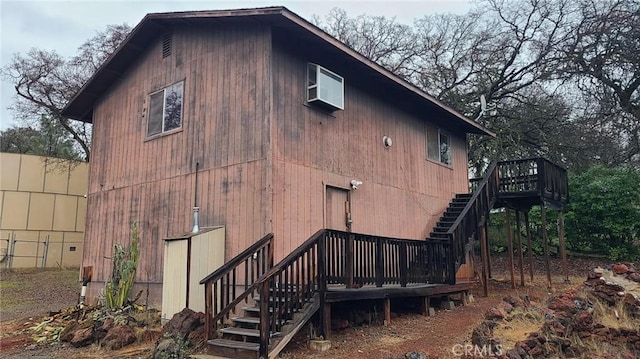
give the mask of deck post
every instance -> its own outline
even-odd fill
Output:
[[[513,243],[512,239],[511,216],[511,212],[510,208],[506,208],[505,214],[507,234],[507,240],[509,255],[509,267],[511,282],[511,288],[514,289],[516,288],[515,280],[514,265]]]
[[[559,241],[560,253],[562,262],[563,274],[565,276],[564,283],[569,285],[570,281],[568,275],[567,259],[566,252],[566,248],[564,228],[564,223],[563,212],[561,209],[558,214],[558,221],[557,219],[558,225]]]
[[[346,237],[345,266],[346,284],[346,288],[354,288],[354,235],[350,234]]]
[[[548,243],[547,229],[546,212],[544,202],[541,206],[541,218],[543,247],[545,260],[545,267],[547,279],[547,284],[548,288],[551,288],[551,278],[550,263]]]
[[[518,210],[517,209],[516,214],[517,229],[516,236],[518,244],[519,260],[519,264],[520,276],[521,286],[525,287],[524,271],[523,264],[524,266],[523,250],[522,246],[521,229],[521,220],[520,211]]]
[[[425,316],[432,316],[436,313],[433,311],[434,312],[431,311],[430,298],[429,296],[424,296],[422,302],[422,307],[421,314]]]
[[[383,250],[384,246],[382,242],[384,240],[381,238],[377,238],[375,243],[376,249],[376,265],[375,269],[376,283],[376,287],[382,287],[384,282],[384,261]]]
[[[482,271],[481,275],[483,286],[483,296],[488,298],[488,281],[489,277],[488,272],[488,254],[486,232],[485,230],[486,226],[484,225],[480,229],[481,240],[480,238],[481,249]]]
[[[320,319],[320,331],[322,336],[327,340],[329,340],[331,328],[331,311],[330,304],[326,302],[327,276],[326,260],[327,260],[326,246],[327,236],[326,232],[318,241],[317,250],[318,291],[320,310],[322,311]]]
[[[488,223],[488,217],[483,228],[485,244],[486,248],[487,266],[487,279],[492,278],[492,271],[490,253],[490,245],[489,241],[490,241],[488,233],[488,226],[485,224]]]
[[[326,302],[325,302],[322,307],[322,321],[324,326],[323,330],[323,334],[322,334],[325,340],[331,340],[331,304]]]
[[[384,318],[384,326],[390,326],[391,320],[390,298],[385,298],[384,300],[383,298]]]
[[[269,304],[270,280],[261,283],[258,289],[261,298],[260,303],[260,320],[259,324],[260,336],[259,340],[260,342],[259,350],[259,354],[261,358],[268,358],[269,344],[270,333],[271,329],[271,325],[269,311]]]
[[[212,337],[212,327],[213,311],[212,304],[213,306],[212,290],[211,283],[207,282],[204,284],[205,288],[205,321],[206,339],[211,341]]]
[[[408,275],[407,252],[407,246],[405,242],[401,242],[399,245],[399,256],[400,278],[400,283],[401,287],[406,287],[408,282]],[[454,275],[455,277],[455,272]]]
[[[532,242],[531,232],[529,218],[529,211],[525,211],[524,214],[525,223],[526,229],[527,241],[528,255],[529,263],[530,279],[532,283],[534,279],[534,265],[533,261]]]

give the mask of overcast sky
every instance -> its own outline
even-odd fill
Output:
[[[110,24],[119,24],[126,23],[133,27],[148,13],[155,12],[228,9],[282,5],[306,19],[310,19],[314,13],[322,17],[335,7],[344,8],[351,17],[361,14],[395,17],[398,22],[410,24],[415,18],[434,13],[464,13],[471,8],[470,0],[439,0],[385,1],[367,0],[337,1],[333,0],[263,1],[154,1],[146,0],[130,1],[112,0],[90,1],[58,1],[0,0],[0,41],[1,47],[0,62],[3,67],[9,63],[14,53],[25,53],[32,48],[54,50],[64,56],[73,56],[80,45]],[[0,102],[0,130],[15,124],[11,111],[6,109],[12,105],[14,90],[11,84],[2,79]]]

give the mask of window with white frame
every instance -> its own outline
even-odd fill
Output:
[[[446,165],[452,165],[451,139],[450,135],[433,126],[428,125],[427,128],[426,140],[427,154],[428,159],[442,163]]]
[[[182,114],[184,85],[184,81],[182,81],[150,94],[148,115],[147,122],[147,137],[156,135],[182,127]]]
[[[321,107],[325,107],[332,110],[344,109],[344,81],[342,77],[317,64],[309,63],[308,70],[307,101],[312,104],[320,105]]]

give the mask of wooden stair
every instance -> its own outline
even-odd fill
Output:
[[[216,339],[208,340],[210,354],[231,358],[237,358],[241,359],[248,358],[254,359],[259,358],[260,342],[260,295],[254,293],[253,297],[254,305],[241,307],[244,316],[232,317],[230,323],[218,330],[220,337]],[[269,339],[268,358],[275,358],[278,354],[319,308],[319,300],[315,299],[298,310],[291,309],[289,314],[282,315],[284,323],[278,332],[269,331]],[[268,299],[271,302],[285,300],[272,291]]]
[[[439,240],[448,239],[449,237],[446,233],[455,222],[471,198],[473,194],[468,194],[456,194],[443,214],[438,221],[427,239],[432,240]]]

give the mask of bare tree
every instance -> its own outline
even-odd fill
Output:
[[[83,122],[69,120],[60,114],[67,103],[105,60],[112,54],[126,36],[131,29],[125,24],[108,26],[106,30],[97,34],[80,46],[78,54],[72,58],[66,59],[54,51],[47,51],[34,48],[25,54],[14,54],[12,61],[2,69],[2,76],[13,82],[16,93],[15,99],[12,109],[16,118],[37,128],[42,119],[54,122],[66,130],[66,135],[70,136],[88,161],[90,157],[90,147],[91,129],[90,125]]]
[[[321,27],[330,34],[353,49],[399,76],[406,78],[410,77],[414,68],[412,61],[415,57],[418,46],[415,40],[414,29],[410,26],[397,23],[394,18],[389,19],[383,16],[373,16],[361,15],[351,19],[343,9],[333,8],[323,20],[316,16],[313,17],[312,22]]]
[[[636,0],[581,0],[576,3],[574,21],[571,25],[571,37],[564,47],[559,49],[559,55],[563,60],[560,70],[561,76],[571,79],[584,97],[576,103],[576,112],[580,111],[580,119],[586,128],[592,129],[591,137],[593,146],[598,148],[597,159],[606,164],[619,164],[624,163],[640,165],[640,2]]]

